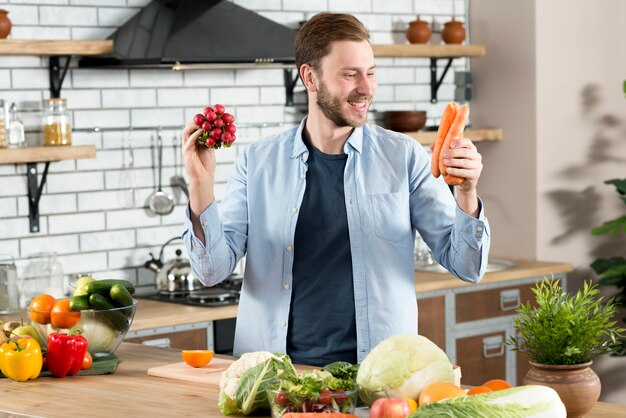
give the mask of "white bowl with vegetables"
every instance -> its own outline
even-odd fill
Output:
[[[104,357],[113,354],[125,337],[132,323],[136,311],[137,301],[131,297],[135,291],[134,286],[128,280],[94,280],[83,280],[84,286],[76,286],[74,296],[62,299],[55,299],[48,295],[43,294],[35,297],[27,310],[27,314],[43,342],[43,349],[47,348],[48,335],[53,332],[62,333],[79,333],[87,339],[89,353],[94,357]]]

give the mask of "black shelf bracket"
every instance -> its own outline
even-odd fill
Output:
[[[57,56],[49,56],[49,70],[50,92],[50,98],[60,98],[61,88],[69,67],[71,56],[65,56],[61,57]],[[61,67],[61,58],[65,58],[65,63]]]
[[[294,106],[294,90],[296,85],[299,78],[299,72],[295,71],[297,72],[294,78],[293,73],[294,69],[284,69],[284,81],[286,96],[286,106]]]
[[[37,163],[27,163],[27,178],[28,192],[29,214],[30,232],[33,233],[40,232],[39,219],[39,203],[46,180],[50,162],[46,162],[40,185],[37,180],[38,173],[37,170]]]
[[[438,102],[437,95],[438,90],[442,83],[444,78],[451,66],[453,58],[448,58],[448,61],[440,78],[437,80],[437,62],[438,58],[430,58],[430,68],[431,76],[430,80],[431,92],[431,103],[435,104]]]

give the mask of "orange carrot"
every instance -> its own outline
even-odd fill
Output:
[[[441,173],[439,167],[440,152],[446,136],[455,118],[458,109],[458,105],[455,101],[446,105],[441,119],[432,153],[431,168],[432,175],[435,177],[439,177]]]
[[[444,176],[444,181],[449,185],[454,186],[459,185],[464,182],[465,179],[460,177],[454,176],[450,174],[448,174]]]
[[[464,129],[468,119],[469,113],[469,107],[465,105],[460,107],[456,114],[455,118],[447,134],[441,149],[440,153],[442,154],[450,149],[450,144],[453,140],[462,138]],[[446,167],[443,163],[443,158],[439,157],[439,169],[442,175],[447,176]]]

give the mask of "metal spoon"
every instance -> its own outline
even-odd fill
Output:
[[[162,215],[168,215],[173,211],[175,204],[174,199],[168,194],[162,191],[162,160],[163,148],[161,131],[159,127],[157,134],[158,160],[158,190],[149,197],[149,207],[155,214]]]

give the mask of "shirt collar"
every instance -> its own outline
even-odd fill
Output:
[[[308,149],[302,139],[303,132],[307,117],[304,117],[295,133],[294,143],[291,158],[296,158],[308,151]],[[360,153],[362,152],[364,129],[363,125],[354,129],[344,146],[344,152],[348,155],[348,146],[350,146]]]

